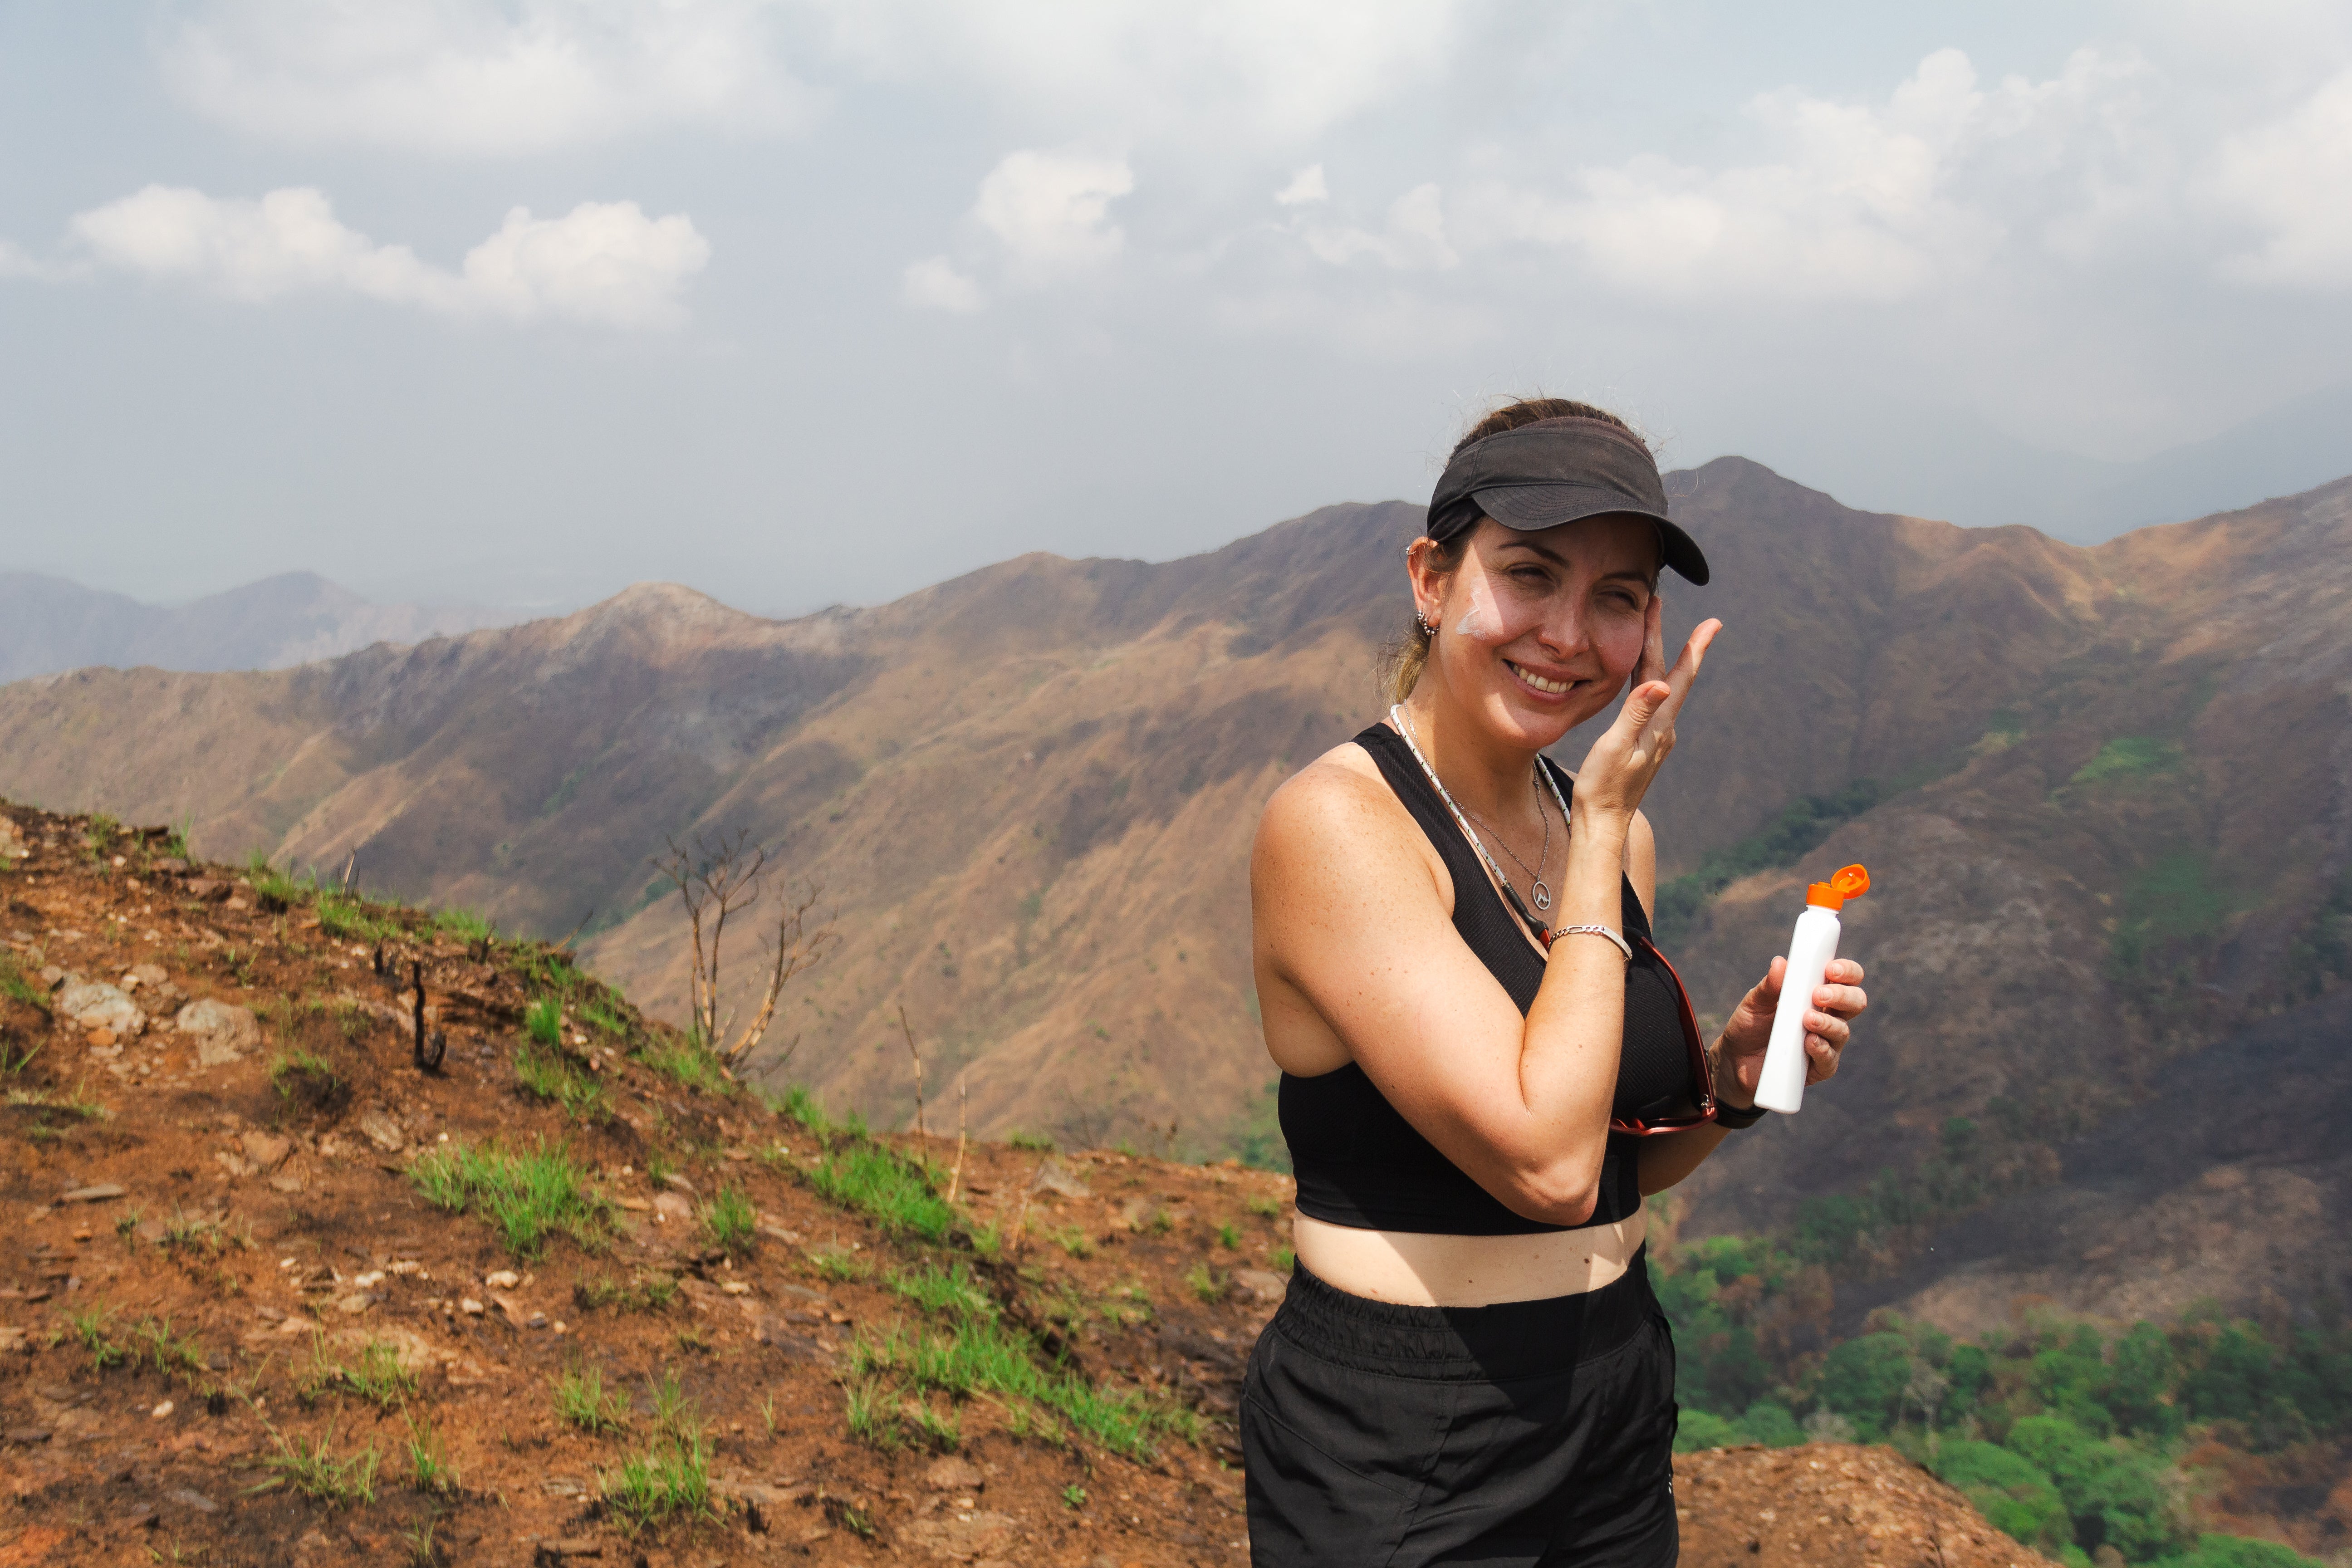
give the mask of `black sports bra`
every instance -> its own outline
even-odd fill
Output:
[[[1299,1213],[1329,1223],[1360,1228],[1457,1235],[1534,1234],[1575,1228],[1530,1220],[1513,1213],[1444,1155],[1395,1110],[1358,1064],[1310,1078],[1281,1075],[1277,1115],[1294,1163]],[[1443,857],[1454,889],[1454,926],[1525,1014],[1531,1005],[1545,973],[1545,958],[1534,949],[1401,736],[1383,723],[1355,736]],[[1627,969],[1623,1039],[1612,1114],[1620,1119],[1655,1117],[1690,1096],[1692,1069],[1680,1020],[1680,990],[1656,954],[1638,942]],[[1629,1218],[1640,1206],[1636,1154],[1639,1138],[1614,1131],[1608,1136],[1595,1208],[1587,1226]],[[1622,891],[1622,921],[1628,934],[1651,932],[1639,899],[1628,879]]]

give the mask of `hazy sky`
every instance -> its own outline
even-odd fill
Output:
[[[211,0],[127,5],[4,0],[0,26],[0,563],[163,599],[307,567],[374,595],[576,604],[642,577],[673,578],[763,611],[876,600],[1024,550],[1170,557],[1335,500],[1424,499],[1450,438],[1493,395],[1533,388],[1607,401],[1638,420],[1674,467],[1738,451],[1856,504],[1985,522],[2043,521],[2030,475],[2097,475],[2352,384],[2352,5],[1433,4],[1202,0],[1146,7],[1088,0]],[[2278,460],[2281,489],[2352,470],[2306,440]]]

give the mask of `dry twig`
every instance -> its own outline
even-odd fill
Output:
[[[922,1058],[913,1039],[905,1009],[902,1003],[897,1009],[904,1038],[914,1066],[915,1090],[917,1104],[916,1130],[919,1140],[926,1144],[928,1141],[925,1115]]]
[[[957,1080],[958,1095],[958,1138],[957,1153],[946,1201],[951,1205],[956,1202],[967,1148],[967,1114],[968,1087],[964,1077],[960,1074]]]

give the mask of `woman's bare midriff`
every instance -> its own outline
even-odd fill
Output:
[[[1646,1236],[1646,1209],[1616,1222],[1565,1231],[1505,1236],[1458,1236],[1361,1229],[1297,1215],[1292,1226],[1297,1260],[1319,1279],[1346,1293],[1405,1306],[1474,1307],[1584,1293],[1603,1288],[1622,1277]]]

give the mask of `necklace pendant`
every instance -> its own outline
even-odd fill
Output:
[[[1553,900],[1552,895],[1546,883],[1538,879],[1532,886],[1532,900],[1534,907],[1538,912],[1547,911],[1552,907]]]

